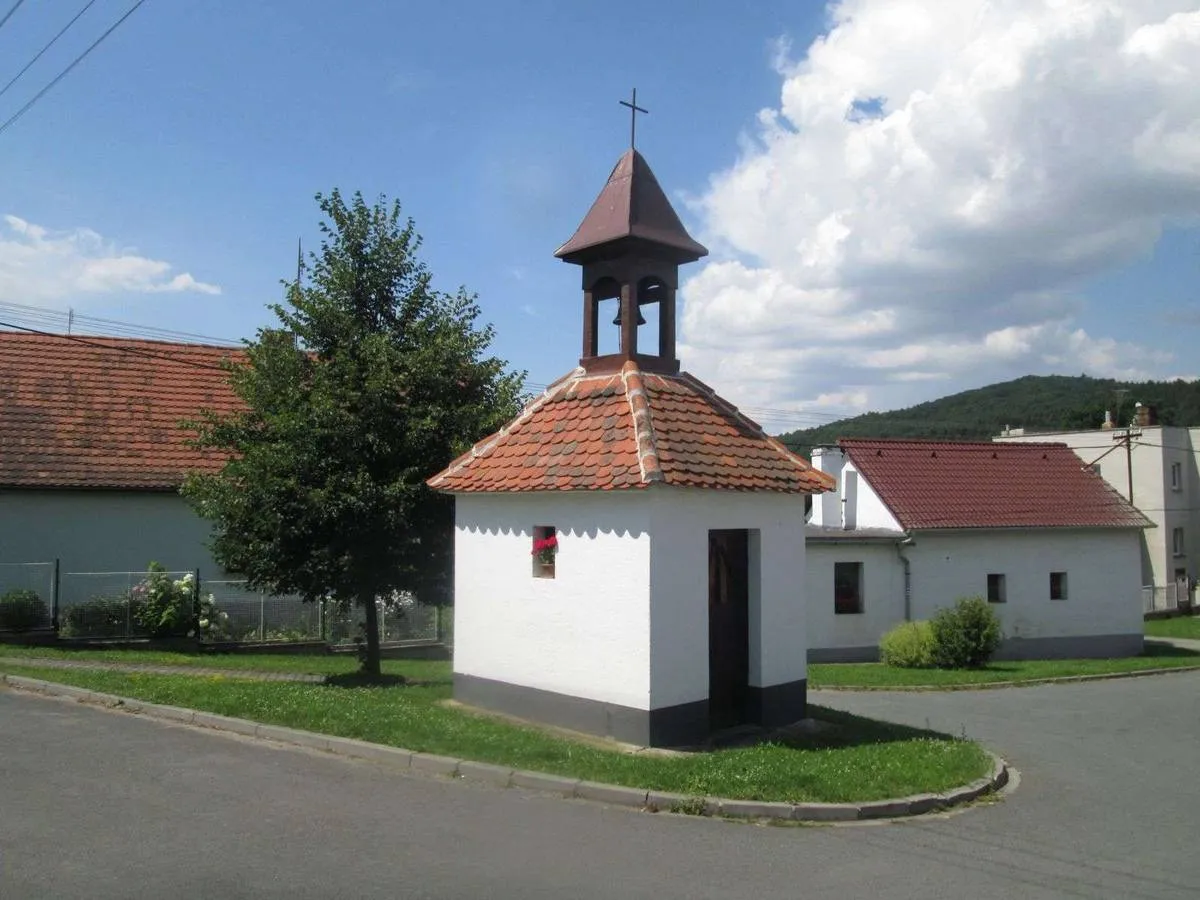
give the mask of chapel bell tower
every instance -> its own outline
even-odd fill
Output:
[[[580,365],[589,373],[619,371],[626,361],[634,361],[645,371],[676,375],[680,368],[676,353],[676,302],[679,266],[707,255],[707,249],[688,234],[642,155],[632,145],[633,132],[631,127],[631,147],[616,164],[605,185],[573,236],[554,253],[563,261],[582,266],[583,310],[583,338]],[[619,300],[617,315],[611,324],[620,328],[618,353],[599,355],[599,334],[610,322],[600,320],[600,303],[615,298]],[[659,303],[659,335],[639,335],[638,325],[647,324],[640,307]],[[641,110],[635,102],[626,104],[634,117]]]

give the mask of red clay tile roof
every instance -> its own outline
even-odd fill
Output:
[[[856,467],[905,529],[1040,527],[1141,528],[1152,524],[1099,476],[1084,469],[1082,461],[1064,444],[845,439],[838,441]]]
[[[432,488],[454,493],[633,489],[655,484],[729,490],[816,493],[833,488],[833,479],[811,467],[692,376],[643,373],[635,362],[627,362],[620,373],[588,375],[579,369],[550,387],[505,428],[481,442],[428,482]]]
[[[0,487],[37,488],[92,488],[166,490],[178,488],[186,471],[216,471],[224,461],[218,456],[201,454],[185,445],[187,434],[177,426],[180,420],[195,417],[202,407],[228,413],[239,405],[218,365],[221,359],[239,352],[230,348],[127,339],[90,337],[76,342],[62,337],[0,331]]]

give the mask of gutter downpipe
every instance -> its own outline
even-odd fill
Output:
[[[909,559],[905,554],[905,549],[915,544],[911,534],[906,534],[905,538],[895,545],[896,551],[903,567],[904,583],[904,618],[906,622],[911,621],[911,564]]]

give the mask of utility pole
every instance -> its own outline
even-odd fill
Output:
[[[1113,434],[1113,441],[1123,443],[1125,449],[1127,468],[1128,501],[1133,504],[1132,446],[1132,440],[1142,434],[1140,428],[1135,428],[1132,424],[1124,429],[1124,433]]]

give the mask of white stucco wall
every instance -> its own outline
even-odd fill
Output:
[[[1143,628],[1140,594],[1140,534],[1134,530],[1041,529],[943,533],[919,531],[904,552],[911,562],[911,618],[926,619],[961,596],[986,596],[988,573],[1005,574],[1007,602],[992,605],[1002,621],[1006,638],[1055,638],[1139,634]],[[889,628],[903,621],[903,568],[893,545],[847,542],[834,545],[813,541],[808,548],[809,635],[812,648],[872,647]],[[864,614],[834,615],[833,564],[839,561],[864,563]],[[1050,601],[1049,578],[1051,571],[1067,572],[1068,599]]]
[[[803,496],[651,488],[634,492],[503,495],[460,495],[456,499],[455,673],[641,709],[654,709],[707,699],[709,686],[708,603],[708,530],[750,529],[750,684],[761,688],[806,678],[804,594]],[[560,544],[554,579],[532,578],[530,555],[533,527],[554,525]]]
[[[912,563],[912,602],[914,619],[930,618],[937,607],[951,604],[958,596],[987,594],[987,573],[1005,574],[1007,602],[994,605],[1008,638],[1032,638],[1141,633],[1143,625],[1140,592],[1140,539],[1136,530],[1097,530],[1043,529],[1018,531],[996,531],[982,535],[919,533],[908,553]],[[1068,599],[1060,601],[1050,600],[1049,576],[1052,571],[1067,572]]]
[[[807,544],[806,589],[809,642],[813,648],[846,648],[875,646],[883,633],[904,619],[904,589],[903,572],[894,543],[834,542],[813,540]],[[863,566],[863,612],[859,614],[836,614],[834,600],[834,567],[837,562],[861,562]]]
[[[454,672],[639,709],[650,709],[650,572],[649,499],[644,491],[456,496]],[[555,579],[532,577],[530,550],[534,526],[555,526],[559,543]]]
[[[225,576],[207,548],[211,528],[178,494],[165,492],[0,490],[0,563],[59,561],[62,573],[85,572],[143,571],[152,560],[174,572],[200,568],[202,578],[212,579]]]
[[[654,648],[651,664],[652,704],[657,708],[706,699],[709,685],[708,625],[708,531],[715,529],[750,529],[750,685],[763,688],[806,678],[807,645],[804,605],[804,497],[799,495],[667,489],[650,490],[651,566],[651,634]]]

